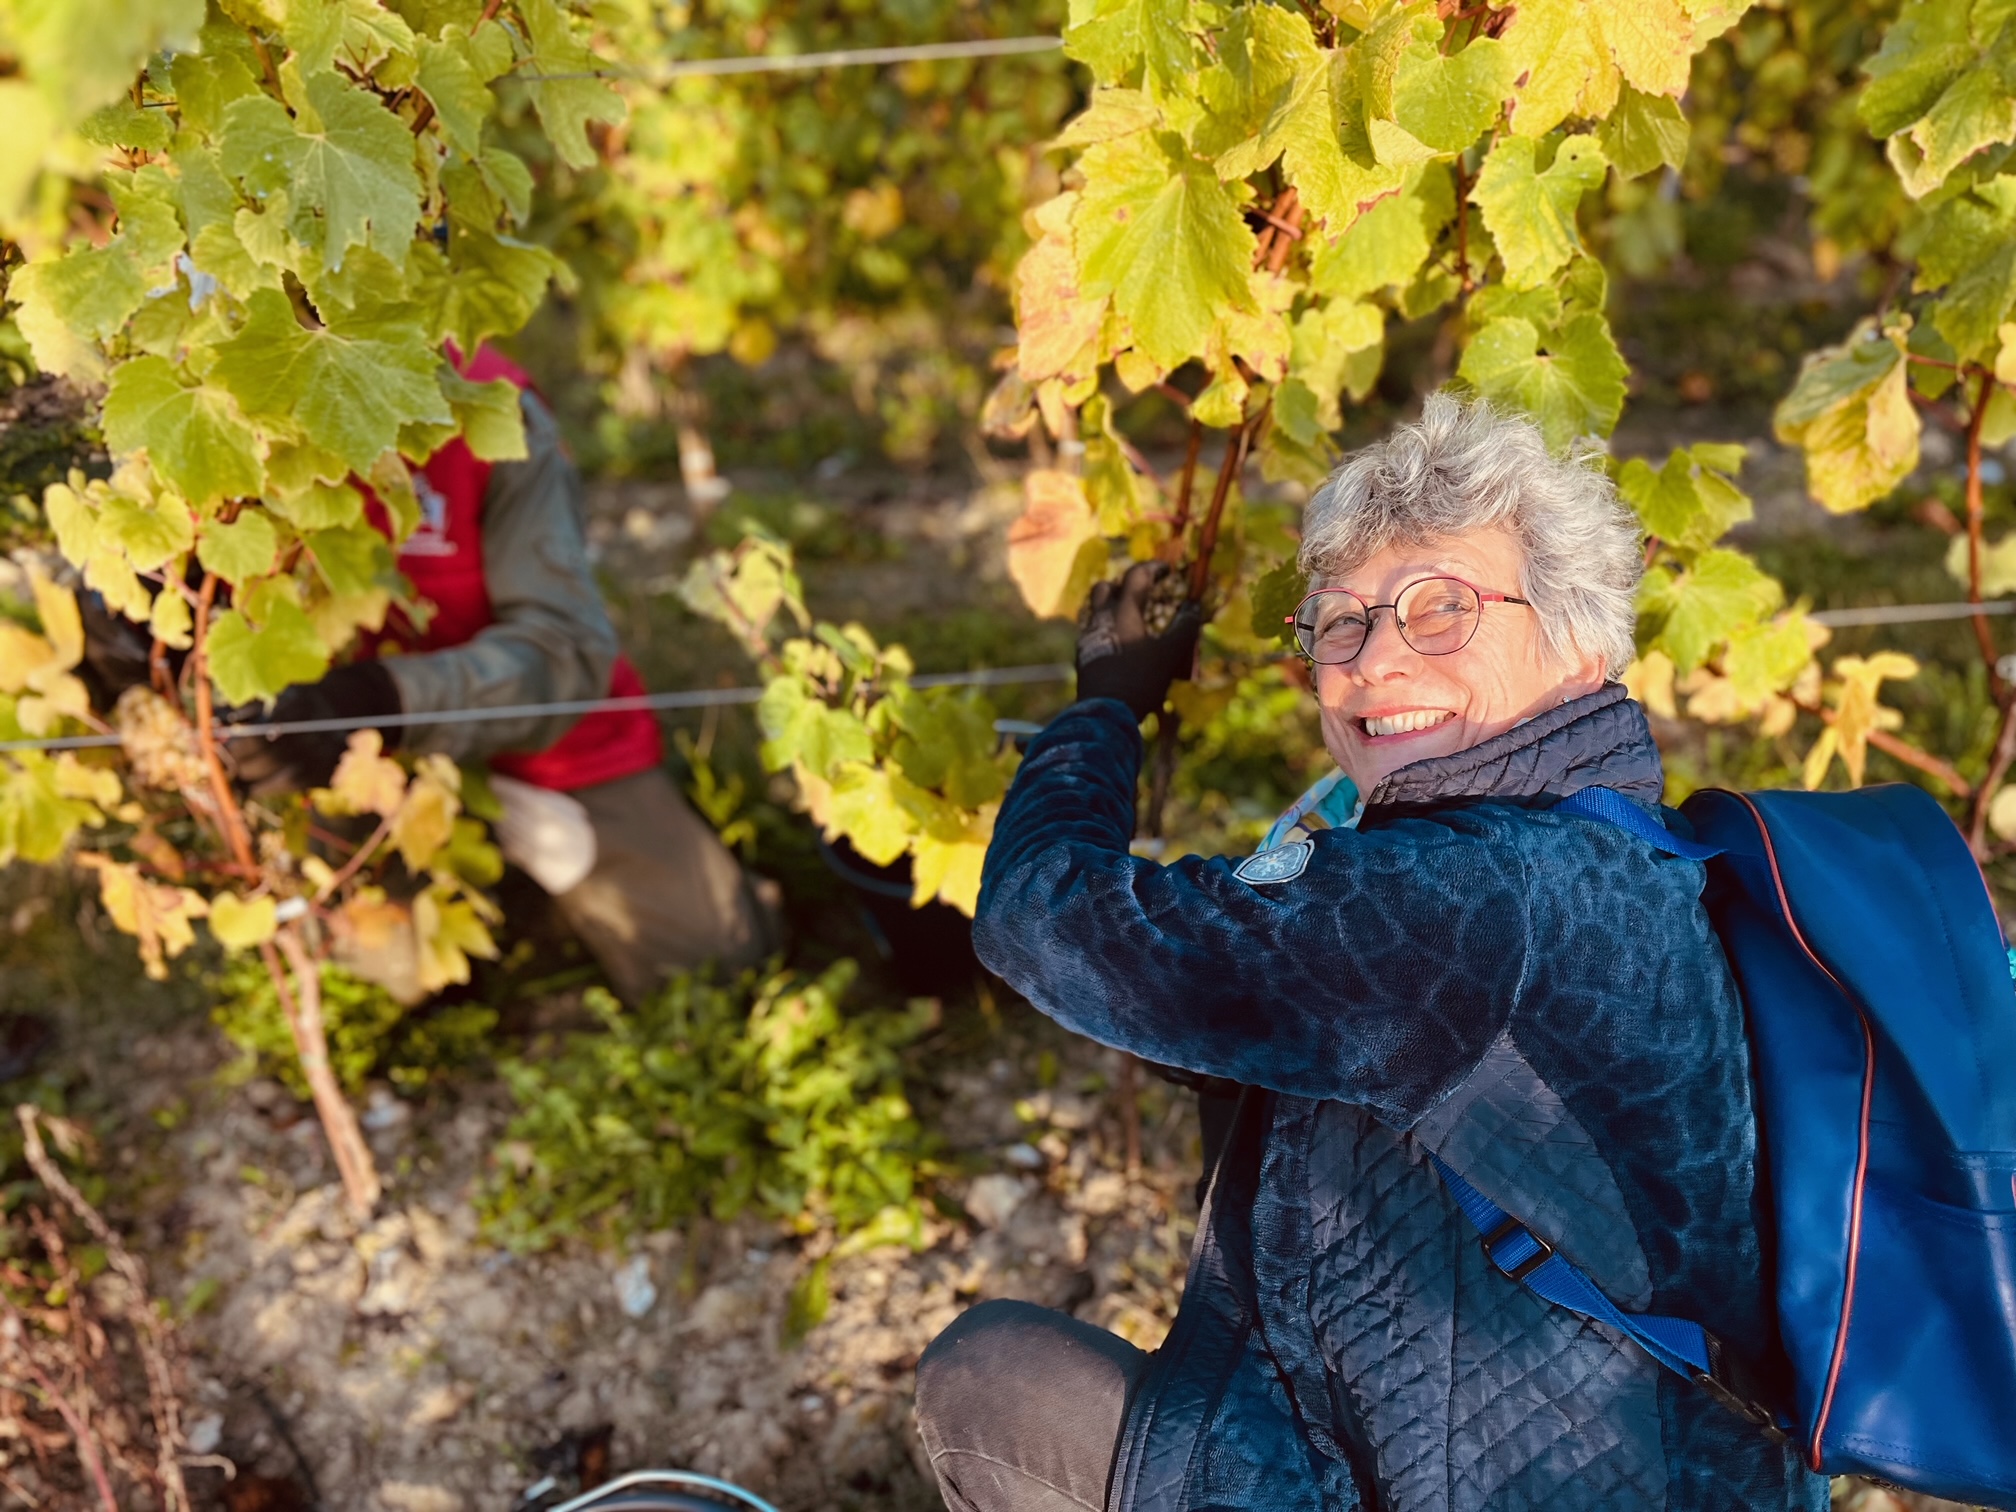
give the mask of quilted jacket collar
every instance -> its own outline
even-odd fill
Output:
[[[1547,807],[1590,785],[1612,787],[1650,808],[1658,804],[1663,790],[1663,769],[1644,714],[1622,684],[1611,683],[1467,750],[1414,762],[1387,775],[1367,798],[1365,820],[1388,820],[1466,800],[1499,802],[1528,807]]]

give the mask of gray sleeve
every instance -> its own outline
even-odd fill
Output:
[[[619,646],[585,552],[582,478],[564,450],[552,415],[536,397],[523,396],[528,452],[525,460],[496,464],[488,482],[482,529],[485,580],[496,620],[464,645],[386,659],[407,713],[591,700],[606,695]],[[503,751],[541,751],[561,739],[579,716],[553,715],[407,727],[402,745],[409,751],[478,760]]]

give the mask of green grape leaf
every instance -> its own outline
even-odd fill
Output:
[[[345,527],[317,530],[304,535],[304,545],[326,587],[339,597],[355,597],[377,593],[388,594],[400,586],[395,559],[386,538],[366,524],[358,524]]]
[[[1453,189],[1446,170],[1439,165],[1427,165],[1410,173],[1413,182],[1400,193],[1385,197],[1361,212],[1342,234],[1319,243],[1311,268],[1311,287],[1334,298],[1355,299],[1387,288],[1408,286],[1425,263],[1438,234],[1454,213]]]
[[[1418,29],[1398,63],[1392,82],[1391,119],[1414,139],[1437,152],[1458,152],[1468,147],[1496,120],[1507,96],[1511,93],[1515,75],[1513,58],[1500,40],[1482,37],[1452,55],[1443,53],[1440,46],[1440,27]]]
[[[150,507],[123,495],[110,495],[96,514],[94,537],[83,555],[73,559],[82,561],[102,546],[116,546],[136,571],[153,571],[186,552],[194,541],[194,525],[187,506],[171,496]]]
[[[254,258],[230,220],[206,225],[193,239],[190,251],[191,260],[197,270],[213,277],[234,297],[244,301],[258,288],[283,288],[279,270]]]
[[[1354,355],[1380,346],[1384,338],[1385,312],[1373,305],[1346,300],[1333,300],[1306,310],[1294,321],[1289,370],[1315,398],[1314,422],[1324,431],[1336,431],[1343,423],[1338,397],[1352,379]],[[1297,435],[1306,442],[1312,437]]]
[[[1991,49],[1947,87],[1923,117],[1887,142],[1885,151],[1907,193],[1918,199],[1941,186],[1953,169],[1985,147],[2016,139],[2016,28],[2006,28]]]
[[[103,421],[107,442],[115,454],[126,455],[144,449],[157,475],[200,509],[220,499],[257,494],[265,482],[255,436],[227,395],[203,386],[183,386],[172,363],[159,356],[143,356],[114,368],[104,404]]]
[[[627,116],[624,101],[605,81],[591,77],[554,78],[550,75],[594,73],[598,60],[573,37],[567,18],[553,0],[518,0],[517,8],[526,23],[533,50],[533,66],[520,76],[527,80],[540,121],[563,164],[578,170],[592,166],[597,156],[586,135],[590,123],[620,124]]]
[[[1709,547],[1734,525],[1753,517],[1750,499],[1712,468],[1732,471],[1727,452],[1734,450],[1736,464],[1740,464],[1743,449],[1704,446],[1693,450],[1675,449],[1664,465],[1656,470],[1642,458],[1626,461],[1618,476],[1619,492],[1634,508],[1650,534],[1685,551]]]
[[[1891,137],[1923,117],[1978,54],[1968,28],[1969,5],[1951,0],[1910,0],[1885,31],[1880,49],[1862,65],[1869,81],[1856,101],[1856,112],[1872,135],[1880,139]]]
[[[1733,630],[1720,662],[1724,676],[1729,679],[1735,696],[1751,708],[1790,687],[1812,659],[1812,646],[1804,614],[1794,613],[1762,623]]]
[[[1664,619],[1654,645],[1668,655],[1682,675],[1703,664],[1718,646],[1734,632],[1773,613],[1783,600],[1782,588],[1747,557],[1729,549],[1717,548],[1703,552],[1687,570],[1677,575],[1648,573],[1640,607]]]
[[[440,374],[441,388],[447,397],[461,435],[477,458],[492,462],[524,459],[528,455],[521,394],[515,385],[503,379],[482,383],[471,382],[449,369]]]
[[[1635,178],[1663,167],[1678,169],[1685,164],[1690,138],[1689,126],[1678,100],[1662,94],[1647,94],[1627,84],[1622,89],[1617,107],[1599,124],[1598,135],[1604,157],[1626,178]]]
[[[1071,0],[1065,36],[1066,54],[1090,67],[1099,83],[1113,86],[1127,82],[1137,67],[1144,67],[1147,76],[1166,90],[1187,82],[1195,69],[1199,50],[1193,36],[1192,0]]]
[[[450,238],[450,276],[445,288],[441,318],[442,327],[464,351],[475,351],[490,336],[514,333],[524,325],[543,299],[547,284],[560,264],[545,248],[485,231],[457,227]]]
[[[1162,109],[1151,96],[1139,89],[1095,87],[1087,108],[1068,123],[1051,145],[1060,148],[1078,148],[1166,125]]]
[[[1999,348],[1999,329],[2016,303],[2016,176],[2002,175],[1946,200],[1930,218],[1920,252],[1916,284],[1919,290],[1941,290],[1942,296],[1933,307],[1931,322],[1963,362],[1984,358]]]
[[[290,685],[319,680],[328,671],[329,655],[309,619],[284,584],[270,582],[254,592],[245,612],[232,607],[212,619],[207,640],[207,661],[212,680],[231,704],[243,704],[274,697]],[[256,625],[247,613],[258,613]]]
[[[1561,450],[1577,437],[1593,433],[1607,435],[1621,413],[1628,370],[1601,315],[1594,312],[1575,313],[1544,338],[1532,322],[1515,316],[1496,319],[1477,333],[1462,358],[1458,374],[1488,399],[1525,410],[1539,426],[1551,447]]]
[[[263,576],[272,570],[279,547],[279,536],[272,522],[261,510],[246,510],[233,522],[211,521],[205,523],[197,544],[197,557],[205,568],[227,582],[242,583]]]
[[[1866,323],[1843,345],[1810,355],[1794,388],[1773,414],[1778,439],[1802,447],[1806,456],[1809,492],[1825,507],[1836,514],[1861,509],[1890,493],[1918,464],[1920,421],[1908,394],[1905,357],[1900,341]]]
[[[79,134],[97,145],[114,148],[126,148],[154,152],[165,150],[171,137],[170,124],[162,112],[143,110],[125,98],[99,108],[78,125]]]
[[[211,932],[218,943],[231,950],[249,949],[271,938],[278,929],[277,904],[272,896],[246,899],[232,893],[221,891],[211,897],[208,921]]]
[[[149,57],[160,50],[193,51],[206,13],[202,0],[47,0],[43,3],[13,4],[0,22],[0,33],[21,74],[35,81],[68,120],[76,120],[124,93]]]
[[[866,724],[850,710],[832,708],[810,691],[799,677],[783,674],[770,680],[758,705],[758,721],[766,737],[761,753],[765,766],[774,772],[798,765],[826,780],[846,762],[873,763],[873,742]]]
[[[170,78],[182,124],[206,136],[216,134],[223,126],[224,110],[234,101],[261,93],[256,75],[241,58],[229,52],[183,53],[178,53],[170,63]],[[177,151],[178,162],[186,156],[186,151]]]
[[[1575,217],[1582,196],[1601,183],[1608,167],[1595,136],[1580,133],[1561,142],[1552,163],[1543,171],[1536,170],[1536,142],[1516,136],[1499,139],[1480,170],[1473,194],[1504,263],[1506,281],[1516,287],[1531,287],[1548,279],[1582,248]]]
[[[0,757],[0,866],[19,858],[36,864],[56,860],[81,825],[100,822],[102,816],[91,804],[64,794],[58,784],[58,765],[39,753],[26,752]],[[0,696],[0,731],[12,739],[26,734],[13,715],[14,699]]]
[[[1128,322],[1136,345],[1166,371],[1201,353],[1219,315],[1252,309],[1250,271],[1255,242],[1229,189],[1171,133],[1144,133],[1090,147],[1079,163],[1086,181],[1073,217],[1083,297],[1112,294],[1116,311]]]
[[[134,259],[116,242],[102,248],[80,247],[59,258],[31,262],[12,273],[6,293],[17,306],[15,319],[41,371],[94,382],[106,369],[97,343],[114,335],[139,308],[149,287]]]
[[[338,269],[351,246],[369,245],[394,260],[403,256],[420,214],[421,189],[411,131],[368,90],[350,84],[341,74],[327,72],[310,75],[304,83],[305,102],[315,118],[290,119],[282,104],[264,95],[238,100],[226,107],[220,150],[223,167],[261,200],[283,191],[290,197],[292,232],[306,245],[320,249],[323,268]]]
[[[236,336],[219,345],[210,379],[224,387],[252,419],[297,423],[308,441],[342,459],[351,469],[362,472],[395,443],[401,425],[414,421],[450,421],[453,416],[436,377],[438,359],[417,327],[385,327],[377,337],[351,337],[334,327],[312,332],[299,324],[284,293],[260,290],[249,299],[246,324]]]
[[[494,97],[472,59],[466,39],[452,37],[440,42],[424,39],[419,42],[417,82],[432,104],[453,147],[473,159],[480,154],[483,123],[494,106]]]

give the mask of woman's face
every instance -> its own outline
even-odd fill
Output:
[[[1325,741],[1331,755],[1364,795],[1389,773],[1412,762],[1465,750],[1561,703],[1597,690],[1603,683],[1602,658],[1590,655],[1567,664],[1549,653],[1534,610],[1517,604],[1485,603],[1473,638],[1458,652],[1427,656],[1412,649],[1398,632],[1391,609],[1378,610],[1364,647],[1350,663],[1313,667]],[[1424,577],[1454,576],[1486,591],[1519,595],[1524,551],[1514,535],[1495,527],[1427,545],[1396,545],[1378,553],[1332,586],[1347,588],[1368,604],[1391,604],[1407,586]]]

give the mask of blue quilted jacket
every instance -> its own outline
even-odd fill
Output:
[[[1396,770],[1369,795],[1360,828],[1329,830],[1260,866],[1191,857],[1165,867],[1129,855],[1141,738],[1124,705],[1107,699],[1076,703],[1035,739],[997,821],[974,932],[983,961],[1065,1027],[1156,1062],[1244,1084],[1238,1121],[1211,1183],[1179,1317],[1129,1409],[1108,1512],[1496,1509],[1822,1509],[1828,1483],[1603,1327],[1550,1307],[1492,1268],[1426,1159],[1434,1151],[1585,1270],[1622,1306],[1698,1319],[1770,1377],[1767,1264],[1760,1247],[1758,1155],[1741,1005],[1700,901],[1703,871],[1604,824],[1547,812],[1576,788],[1604,784],[1656,806],[1663,774],[1641,710],[1613,685],[1470,750]]]

